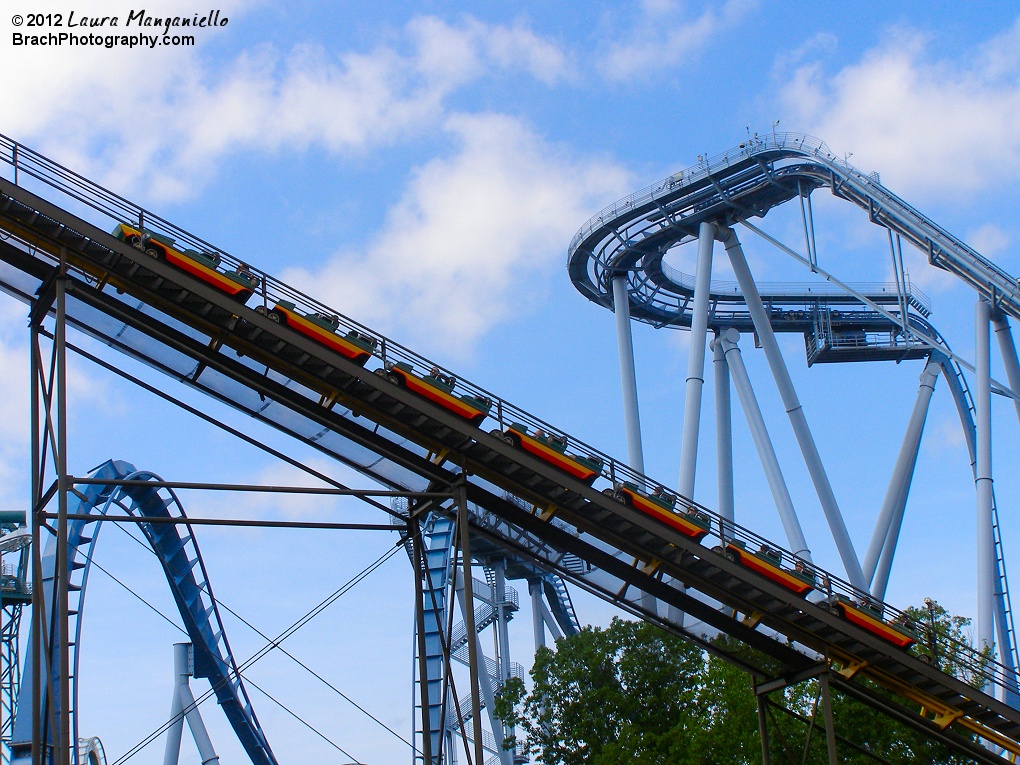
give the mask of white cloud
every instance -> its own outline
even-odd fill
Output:
[[[623,41],[610,44],[605,56],[599,63],[600,72],[611,81],[626,81],[638,76],[673,66],[698,54],[721,32],[739,22],[757,3],[753,0],[727,0],[720,9],[710,6],[694,18],[685,17],[677,3],[670,0],[646,0],[642,5],[642,12],[637,22]]]
[[[563,258],[564,246],[581,221],[602,204],[622,194],[629,187],[625,172],[611,163],[596,159],[576,159],[544,142],[520,121],[503,115],[452,115],[444,125],[460,147],[454,155],[431,160],[416,170],[401,200],[388,212],[385,224],[364,253],[338,253],[321,271],[292,270],[281,277],[300,288],[314,286],[317,295],[376,326],[399,329],[417,340],[441,338],[447,350],[464,349],[493,325],[529,307],[533,302],[522,288],[545,277]]]
[[[987,223],[968,233],[966,240],[972,247],[984,256],[992,258],[1006,251],[1011,243],[1011,239],[1008,233],[1001,227],[992,223]]]
[[[824,138],[837,153],[854,152],[853,163],[864,170],[881,169],[883,181],[898,190],[906,189],[915,196],[938,196],[948,189],[976,190],[1018,178],[1020,169],[1020,19],[1010,29],[994,37],[965,60],[938,59],[931,51],[930,40],[908,29],[890,32],[882,44],[831,76],[819,61],[805,63],[794,70],[783,88],[782,101],[789,117],[784,122],[803,125],[806,131]]]
[[[318,46],[299,45],[284,54],[268,45],[246,50],[231,61],[218,61],[211,47],[223,30],[198,35],[195,48],[120,49],[55,47],[34,49],[6,47],[0,49],[0,61],[7,70],[32,71],[32,77],[11,77],[0,110],[0,121],[12,136],[102,182],[127,193],[144,186],[152,199],[182,198],[207,177],[226,154],[247,149],[302,151],[315,144],[332,152],[361,151],[442,125],[445,99],[455,90],[496,70],[521,70],[549,85],[572,75],[566,58],[555,44],[539,37],[519,22],[511,26],[486,24],[471,18],[454,25],[432,17],[417,17],[406,24],[393,46],[381,46],[367,52],[331,53]],[[127,16],[121,0],[100,4],[90,12]],[[224,16],[240,12],[241,0],[221,5]],[[173,4],[153,2],[147,8],[153,15]],[[70,10],[74,3],[51,4],[50,10]]]

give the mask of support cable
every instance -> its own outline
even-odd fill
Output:
[[[91,564],[100,570],[133,596],[154,613],[175,629],[187,636],[189,631],[169,617],[136,592],[128,585],[104,567],[93,557],[88,557]],[[245,682],[253,687],[275,705],[282,709],[346,757],[354,758],[339,745],[283,704],[271,696],[249,677],[244,675]],[[195,709],[210,698],[211,694],[202,695],[195,703]],[[237,616],[231,609],[221,603],[217,604]],[[129,534],[132,539],[138,542],[133,534]],[[163,728],[157,734],[162,735]],[[122,762],[126,756],[116,762]]]
[[[187,631],[155,606],[91,557],[91,564],[111,579],[172,626],[186,636],[188,635]],[[339,751],[347,757],[354,759],[351,755],[294,712],[255,683],[247,676],[243,676],[246,683],[260,692],[303,725]],[[195,709],[208,698],[208,694],[204,694],[200,699],[195,701]],[[226,609],[231,610],[223,604],[218,604]]]
[[[246,684],[254,688],[292,717],[346,757],[356,762],[356,758],[341,747],[312,725],[306,720],[293,711],[253,681],[249,677],[245,676],[245,680]]]
[[[410,742],[352,699],[314,670],[284,648],[279,642],[275,641],[242,616],[199,584],[200,589],[218,605],[233,616],[263,639],[293,661],[299,666],[361,712],[408,746],[413,746]],[[117,525],[131,538],[146,549],[151,550],[147,545],[132,534],[124,526]],[[387,551],[387,555],[391,555],[393,551]]]
[[[890,761],[866,747],[836,733],[836,740],[841,744],[851,748],[873,760],[884,765],[893,765]],[[813,718],[809,718],[796,712],[789,708],[770,699],[766,699],[765,703],[770,709],[774,709],[794,719],[811,726],[814,722]]]
[[[67,343],[68,349],[139,387],[242,440],[251,445],[322,481],[339,489],[348,490],[348,486],[263,443],[241,431],[206,414],[198,409],[175,398],[169,394],[79,347],[71,343]],[[358,498],[390,515],[395,515],[394,511],[385,504],[367,497]]]
[[[900,323],[898,317],[824,269],[816,266],[813,270],[887,319],[896,324]],[[975,366],[933,338],[908,325],[908,335],[920,343],[951,358],[964,368],[973,373],[975,372]],[[740,220],[742,225],[790,256],[810,268],[811,264],[806,258],[756,226],[744,220]],[[1002,384],[993,378],[990,382],[993,392],[1014,400],[1020,400],[1020,391],[1015,391],[1007,385]]]
[[[344,595],[390,558],[400,548],[395,546],[386,552],[299,619],[278,636],[237,667],[238,674],[249,668],[288,638]],[[173,723],[172,719],[147,736],[115,761],[111,765],[121,765],[162,735]],[[200,696],[196,701],[196,706],[214,695],[215,687]]]

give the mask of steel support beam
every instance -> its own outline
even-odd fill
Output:
[[[976,516],[977,578],[977,645],[993,646],[994,642],[994,617],[995,561],[992,522],[992,493],[993,489],[992,468],[990,354],[990,333],[991,305],[985,300],[979,297],[975,310],[975,358],[976,382],[973,394],[976,418],[976,465],[975,482],[977,498]]]
[[[730,228],[725,234],[725,247],[759,339],[781,396],[838,551],[851,584],[863,590],[867,589],[864,575],[838,506],[804,413],[756,286],[735,232]]]
[[[871,587],[872,595],[883,601],[902,522],[903,515],[916,463],[928,409],[941,366],[937,361],[929,360],[921,374],[918,392],[886,494],[864,562],[864,574]]]
[[[432,729],[442,730],[442,720],[433,721],[431,711],[433,707],[429,691],[429,673],[426,638],[425,603],[424,579],[426,563],[422,548],[421,529],[418,516],[412,514],[409,519],[407,533],[412,545],[412,565],[415,584],[415,632],[417,656],[417,666],[422,738],[422,756],[424,765],[434,765]]]
[[[41,318],[34,318],[36,304],[32,304],[33,318],[30,323],[30,354],[31,462],[31,516],[30,520],[32,535],[31,550],[32,612],[29,653],[32,688],[32,725],[31,760],[33,765],[43,765],[44,753],[42,734],[44,728],[42,704],[43,650],[42,627],[45,623],[42,583],[42,572],[41,529],[42,525],[40,501],[43,489],[41,468],[43,435],[40,430],[42,423],[40,400],[40,389],[43,373],[41,368],[40,329]]]
[[[506,605],[506,580],[505,575],[506,561],[502,558],[497,558],[492,563],[495,580],[495,593],[497,617],[495,626],[498,650],[499,688],[511,677],[511,664]],[[490,721],[493,726],[493,732],[499,744],[501,733],[503,739],[513,735],[513,730],[506,726],[502,722],[495,714],[494,706],[489,706]],[[512,765],[512,752],[505,750],[501,750],[501,759],[508,765]],[[499,721],[499,730],[496,729],[496,721]]]
[[[789,543],[794,554],[811,561],[810,551],[801,527],[780,466],[738,346],[739,334],[735,329],[728,329],[715,342],[721,346],[735,388],[746,418],[753,441],[757,450]]]
[[[475,648],[475,659],[469,659],[477,670],[479,679],[478,692],[479,703],[485,707],[494,739],[499,741],[504,729],[502,721],[495,713],[495,690],[492,677],[488,670],[488,662],[481,644],[481,639],[475,626],[476,632],[466,632],[466,639],[469,650],[473,644]],[[465,628],[467,628],[467,615],[468,611],[474,612],[474,601],[467,601],[464,580],[460,579],[458,583],[457,595],[462,612],[465,616]],[[512,753],[506,750],[502,750],[496,753],[502,765],[512,765]],[[472,704],[474,704],[474,695],[472,695]],[[477,714],[473,708],[472,715]],[[476,624],[473,618],[471,624]],[[473,728],[472,736],[476,734]],[[476,722],[473,716],[472,723]]]
[[[755,686],[755,692],[757,707],[757,717],[762,754],[762,759],[763,765],[771,765],[770,748],[767,720],[767,699],[764,693],[759,693]]]
[[[477,648],[477,634],[474,616],[474,605],[472,563],[470,544],[470,527],[466,488],[463,483],[456,490],[457,497],[458,519],[457,525],[460,532],[461,566],[464,598],[461,602],[468,639],[470,690],[472,709],[472,718],[474,753],[474,765],[483,765],[484,761],[483,743],[482,739],[479,665],[479,652]],[[465,751],[469,748],[465,739]]]
[[[632,333],[627,275],[623,273],[612,280],[615,320],[619,357],[625,426],[627,442],[629,466],[640,474],[644,474],[643,454]]]
[[[715,399],[715,412],[718,512],[720,516],[730,521],[734,520],[734,497],[730,376],[723,349],[718,334],[712,343]]]
[[[679,494],[690,499],[694,499],[694,493],[704,374],[707,327],[710,304],[710,288],[713,250],[716,231],[716,225],[704,221],[699,228],[698,250],[692,318],[681,447],[681,458],[678,485]]]
[[[834,727],[834,720],[828,672],[819,675],[819,681],[821,693],[821,698],[823,709],[829,765],[838,765],[836,746],[836,739]]]
[[[68,493],[66,448],[67,444],[66,355],[66,291],[67,281],[63,262],[56,283],[56,318],[54,331],[55,361],[56,450],[53,456],[57,482],[58,519],[57,523],[54,618],[56,622],[59,684],[59,703],[55,760],[56,765],[71,765],[72,730],[70,648],[68,600],[69,575],[68,535]]]

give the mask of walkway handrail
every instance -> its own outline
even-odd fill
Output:
[[[0,153],[0,158],[18,170],[117,222],[141,220],[146,228],[168,233],[198,249],[219,254],[226,264],[241,264],[240,260],[79,175],[0,135],[0,149],[9,148],[10,158]],[[658,486],[657,482],[631,469],[608,454],[595,449],[548,423],[470,382],[461,380],[457,385],[474,395],[490,398],[493,405],[490,415],[504,429],[512,422],[519,422],[562,436],[571,449],[583,456],[596,456],[602,460],[601,476],[615,485],[628,481],[640,486]],[[726,519],[688,498],[673,494],[678,509],[702,516],[711,524],[713,534],[721,540],[738,539],[750,546],[766,546],[777,553],[784,564],[791,568],[798,564],[807,566],[828,596],[843,595],[858,601],[873,601],[869,594],[821,568],[808,564],[784,549],[746,528]],[[309,312],[324,312],[336,317],[341,326],[363,332],[377,340],[376,350],[371,354],[385,363],[407,361],[423,371],[437,365],[422,356],[336,311],[263,272],[250,269],[261,277],[260,295],[265,306],[270,300],[287,299]],[[950,646],[961,658],[960,664],[975,676],[1004,687],[1016,680],[1006,667],[963,644],[954,643]],[[894,620],[905,618],[904,613],[883,603],[875,603],[885,617]],[[725,153],[708,161],[705,169],[730,161],[732,153]],[[945,637],[932,634],[924,639],[945,642]],[[739,150],[745,158],[752,147]],[[917,625],[918,630],[924,637],[925,625]]]

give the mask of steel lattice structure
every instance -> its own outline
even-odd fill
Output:
[[[52,517],[57,520],[57,550],[65,549],[70,481],[64,462],[63,354],[79,351],[66,333],[78,330],[268,425],[400,493],[438,493],[454,499],[411,504],[404,520],[412,547],[437,514],[450,539],[434,549],[442,556],[452,543],[459,570],[429,558],[433,548],[411,550],[417,576],[421,759],[439,763],[447,724],[441,710],[448,696],[435,664],[450,666],[452,622],[443,638],[429,610],[443,570],[467,603],[475,603],[472,565],[494,550],[534,565],[534,591],[553,591],[566,580],[702,646],[754,675],[760,695],[812,676],[984,764],[1005,761],[974,737],[1020,754],[1020,712],[1001,698],[1016,689],[1016,671],[1005,661],[988,662],[954,644],[981,687],[966,683],[847,617],[832,605],[873,601],[861,571],[848,564],[848,581],[813,563],[795,543],[788,549],[735,522],[729,509],[700,507],[683,489],[650,500],[646,492],[657,481],[468,381],[456,380],[439,365],[166,221],[6,138],[0,141],[12,178],[0,178],[0,288],[29,305],[35,350],[41,336],[54,338],[49,374],[34,366],[37,428],[33,460],[33,527]],[[732,224],[829,182],[842,194],[859,201],[869,180],[830,157],[814,162],[818,147],[781,145],[776,141],[743,148],[625,201],[584,228],[571,247],[571,274],[592,298],[605,302],[615,290],[636,316],[684,321],[680,306],[683,280],[668,280],[648,247],[696,235],[707,253],[718,235],[738,258]],[[871,214],[905,238],[925,244],[933,260],[976,282],[1007,286],[1009,277],[888,194]],[[875,320],[900,353],[932,348],[953,360],[925,321],[923,299],[903,286],[893,307],[858,292],[854,297]],[[463,608],[470,685],[470,714],[457,717],[477,761],[484,761],[483,697],[493,690],[477,648],[476,608]],[[809,586],[799,591],[711,548],[768,549],[779,573],[796,571]],[[58,558],[54,567],[58,609],[57,655],[66,662],[67,561]],[[743,277],[735,306],[763,338],[769,315],[754,311],[754,282]],[[989,384],[974,386],[975,442],[980,472]],[[704,628],[727,634],[770,660],[749,659],[701,636]],[[842,342],[843,326],[831,310],[825,325],[794,316],[804,330]],[[996,310],[1012,313],[1018,304],[1014,290],[992,291]],[[716,351],[739,370],[733,338],[721,332]],[[552,597],[548,623],[571,624],[562,599]],[[59,710],[69,710],[70,668],[61,666]],[[874,604],[877,621],[886,626],[903,616],[888,604]],[[494,569],[491,601],[498,610],[507,603]],[[57,763],[70,761],[70,741],[57,741]],[[52,456],[53,484],[43,480],[46,448]],[[634,220],[634,230],[606,225],[606,218]],[[692,302],[709,303],[709,293],[695,285]],[[684,612],[701,621],[697,631],[684,624]],[[917,625],[922,642],[942,639]],[[695,308],[690,322],[705,320],[706,312]],[[863,677],[892,693],[878,693]],[[845,347],[836,341],[822,355]],[[596,247],[604,239],[621,247]]]

